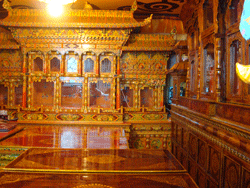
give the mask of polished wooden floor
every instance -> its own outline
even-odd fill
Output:
[[[129,187],[134,188],[141,187],[152,188],[156,187],[173,188],[196,188],[197,186],[183,167],[169,151],[157,150],[137,150],[128,148],[128,142],[123,129],[119,127],[97,126],[77,126],[23,125],[17,125],[13,134],[1,139],[0,145],[0,153],[19,153],[14,160],[3,166],[0,172],[0,187],[13,188],[46,188],[50,187],[85,188],[124,188]]]

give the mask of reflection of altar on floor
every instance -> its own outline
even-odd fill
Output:
[[[126,137],[124,129],[118,126],[117,127],[97,126],[67,126],[55,125],[51,126],[47,125],[42,125],[38,126],[36,125],[30,126],[21,125],[17,126],[18,129],[26,127],[21,131],[10,137],[0,142],[0,146],[7,146],[11,145],[16,146],[42,147],[63,148],[86,148],[99,149],[103,148],[110,149],[128,149],[128,141]]]

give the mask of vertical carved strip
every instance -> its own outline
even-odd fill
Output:
[[[157,105],[158,101],[158,90],[156,85],[154,90],[153,88],[154,94],[154,108],[157,109],[158,103]]]
[[[100,58],[99,55],[97,55],[96,60],[96,75],[99,75],[99,71],[100,61],[99,63]]]
[[[118,55],[117,60],[117,75],[120,75],[120,57]]]
[[[59,77],[58,88],[59,95],[58,102],[58,108],[61,109],[61,101],[62,87],[62,81],[61,83],[60,79]]]
[[[135,83],[135,93],[134,97],[135,101],[135,108],[137,108],[138,110],[139,106],[139,99],[140,95],[139,94],[139,90],[138,83]]]
[[[86,114],[87,112],[88,98],[88,77],[85,77],[84,82],[84,110]]]
[[[25,74],[23,77],[23,92],[22,103],[22,107],[25,108],[26,108],[27,92],[26,94],[27,81],[27,77]]]
[[[187,71],[186,84],[186,92],[185,96],[188,97],[190,96],[190,92],[189,94],[190,88],[190,62],[187,67]]]
[[[55,95],[55,107],[57,111],[59,108],[59,92],[60,94],[59,89],[60,89],[59,86],[59,75],[57,75],[56,78]]]
[[[44,64],[43,62],[44,67],[43,65],[44,70],[43,71],[45,74],[50,73],[50,68],[49,57],[47,53],[45,53],[44,58]]]
[[[8,89],[9,93],[8,91],[9,95],[8,98],[9,102],[9,106],[14,106],[14,90],[15,88],[13,84],[14,80],[15,79],[10,79],[10,81]]]
[[[29,110],[31,107],[32,92],[31,89],[32,91],[32,81],[30,75],[28,78],[28,89],[27,100],[27,104]]]
[[[26,92],[27,82],[27,78],[26,74],[27,70],[26,64],[27,60],[26,52],[23,48],[22,50],[23,54],[23,92],[22,103],[22,107],[25,108],[26,108],[27,93]]]
[[[116,104],[116,94],[115,96],[116,92],[115,87],[116,89],[115,84],[116,86],[116,80],[117,79],[113,78],[113,82],[112,85],[113,83],[112,92],[112,105],[111,105],[113,110],[114,108],[115,110]]]
[[[201,61],[200,63],[201,59],[201,49],[200,45],[198,49],[198,53],[197,62],[198,60],[197,69],[197,99],[200,99],[200,89],[201,75]]]

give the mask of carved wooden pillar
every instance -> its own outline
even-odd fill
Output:
[[[185,96],[188,97],[190,96],[190,92],[189,94],[190,88],[190,62],[187,67],[187,71],[186,84],[186,91]]]
[[[27,70],[26,63],[27,61],[26,50],[22,49],[23,59],[23,90],[22,103],[22,107],[25,108],[26,108],[27,92],[26,94],[27,80],[27,75],[26,77]]]
[[[84,112],[87,113],[88,98],[88,79],[87,75],[84,79]]]
[[[100,61],[99,63],[100,58],[99,55],[97,55],[96,60],[96,75],[99,75],[100,71],[99,68],[100,70]]]
[[[8,99],[9,103],[7,104],[10,106],[14,106],[14,92],[15,88],[13,83],[14,81],[14,79],[10,79],[9,81],[8,92],[9,90],[8,95],[9,93]]]
[[[215,42],[216,40],[215,46],[216,52],[215,57],[216,57],[215,61],[216,69],[215,73],[216,79],[216,102],[220,102],[221,98],[221,66],[222,50],[222,42],[221,38],[216,38]]]
[[[32,83],[33,85],[32,80],[30,75],[28,78],[28,86],[27,101],[27,106],[29,110],[31,107],[32,92]]]
[[[117,75],[120,75],[120,56],[118,56],[117,59]]]
[[[201,61],[200,63],[201,59],[201,56],[200,58],[201,54],[201,49],[200,45],[198,49],[198,53],[197,62],[198,60],[197,65],[197,99],[200,99],[200,90],[201,76],[201,69],[200,71],[201,67]]]
[[[116,95],[116,109],[118,110],[120,107],[120,77],[119,79],[120,71],[120,58],[118,55],[117,60],[117,80]]]
[[[163,95],[164,91],[164,86],[160,86],[162,87],[159,87],[160,94],[159,101],[160,108],[163,108],[164,104],[163,105],[164,101],[164,93]]]
[[[56,75],[56,79],[55,94],[55,109],[58,110],[59,108],[60,94],[60,82],[59,75]]]
[[[27,77],[25,74],[23,77],[23,92],[22,103],[22,107],[25,108],[26,108],[27,92],[26,94],[27,81]]]
[[[116,94],[116,109],[118,110],[120,107],[120,79],[118,76],[117,81],[117,85],[116,89],[117,87]]]
[[[112,109],[115,109],[116,107],[116,86],[115,88],[116,83],[116,79],[115,78],[111,79],[113,80],[112,86],[113,84],[112,91],[112,106],[111,104]]]
[[[154,108],[157,109],[158,105],[158,88],[156,85],[154,90],[153,88],[154,94]]]
[[[45,74],[50,73],[50,69],[49,65],[50,65],[49,61],[49,57],[48,53],[45,53],[44,58],[45,62],[44,60],[44,70],[43,71]]]
[[[138,82],[136,82],[135,85],[135,89],[134,93],[135,93],[134,97],[135,103],[135,108],[139,109],[139,97],[140,97],[139,93],[139,89]]]

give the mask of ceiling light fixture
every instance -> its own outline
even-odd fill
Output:
[[[57,17],[61,15],[63,11],[63,6],[71,3],[73,3],[77,0],[40,0],[38,1],[43,2],[47,4],[47,7],[48,11],[50,14],[51,15],[55,17]]]

